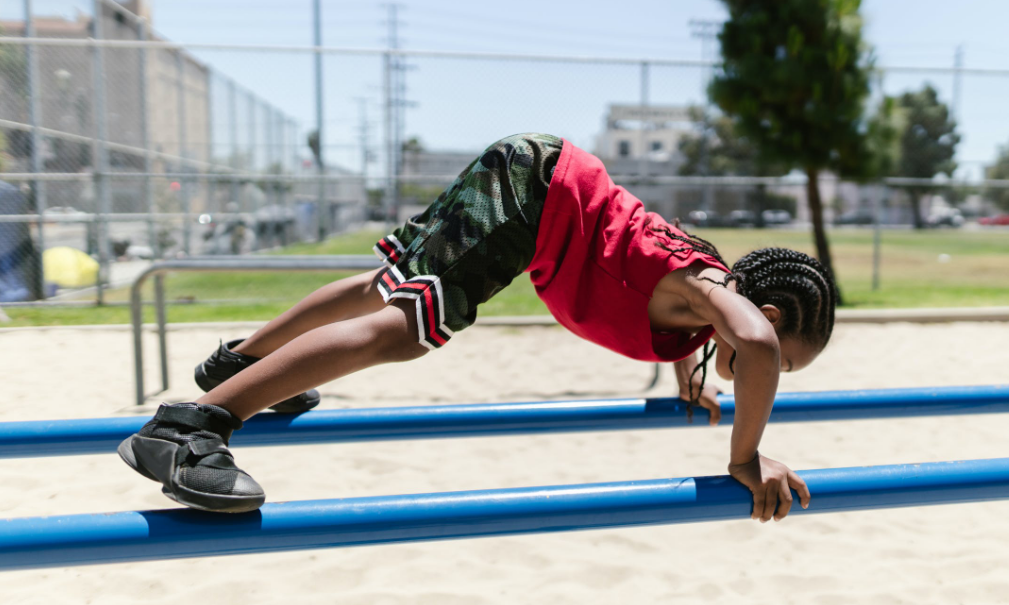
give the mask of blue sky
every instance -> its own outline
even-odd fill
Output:
[[[475,150],[495,139],[520,130],[552,131],[590,149],[609,102],[637,102],[640,91],[639,67],[421,59],[409,61],[408,96],[416,104],[406,111],[406,135],[418,135],[430,148]],[[691,36],[690,19],[725,19],[720,1],[622,0],[618,2],[514,0],[510,2],[467,3],[445,0],[402,0],[401,46],[412,49],[700,59],[701,41]],[[951,66],[956,45],[963,45],[966,67],[1009,68],[1009,38],[1004,33],[1009,3],[992,0],[867,0],[863,2],[866,38],[874,46],[878,65]],[[306,45],[311,43],[311,0],[154,0],[154,26],[164,37],[181,42]],[[329,158],[354,169],[358,167],[359,98],[365,99],[375,149],[381,144],[381,64],[378,58],[331,57],[326,58],[325,85]],[[314,122],[311,57],[307,55],[196,51],[201,59],[284,110],[308,129]],[[993,157],[998,146],[1009,142],[1009,77],[964,76],[959,114],[964,138],[958,153],[965,174],[976,175],[979,166]],[[386,13],[381,2],[323,1],[324,45],[379,48],[385,44]],[[702,101],[703,70],[690,68],[653,69],[649,96],[652,103],[694,103]],[[892,94],[930,82],[950,101],[952,76],[886,76],[882,88]],[[90,2],[71,0],[34,0],[36,14],[73,14],[75,10],[89,10]],[[0,16],[19,18],[20,2],[5,0]]]

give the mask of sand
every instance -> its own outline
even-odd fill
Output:
[[[1009,501],[789,518],[778,525],[742,521],[255,555],[0,573],[0,603],[196,603],[496,604],[693,603],[1009,603]],[[272,501],[625,480],[724,473],[730,427],[696,429],[249,449],[236,448],[238,462],[264,485]],[[324,408],[602,397],[641,397],[652,366],[625,360],[554,327],[508,328],[477,326],[458,335],[447,347],[418,361],[369,370],[322,387]],[[1009,323],[839,325],[829,348],[809,370],[782,377],[781,391],[1006,383],[1009,378]],[[54,329],[0,332],[0,421],[151,414],[154,402],[140,412],[132,407],[132,361],[129,333],[121,330]],[[984,416],[778,425],[769,427],[760,450],[797,469],[1006,456],[1009,416]],[[138,476],[112,455],[0,461],[0,516],[11,517],[172,507],[154,484]],[[160,398],[174,402],[195,396],[191,370],[223,338],[241,337],[242,330],[188,329],[169,333],[173,388]],[[669,395],[676,389],[669,371],[649,396]],[[154,340],[148,335],[148,385],[155,385]]]

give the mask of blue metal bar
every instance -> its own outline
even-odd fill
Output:
[[[319,548],[635,526],[688,523],[749,518],[752,503],[750,491],[727,476],[716,476],[593,484],[275,503],[268,503],[258,511],[236,515],[215,514],[183,509],[7,519],[0,522],[0,569],[20,569],[310,549]],[[792,515],[1009,499],[1009,459],[983,460],[800,471],[813,496],[809,510],[794,505]]]
[[[685,402],[676,398],[452,405],[313,411],[299,415],[266,413],[255,416],[233,437],[232,446],[257,446],[485,436],[708,426],[708,411],[697,408],[689,420]],[[798,422],[998,413],[1009,412],[1009,384],[999,386],[838,391],[779,394],[771,416],[771,422]],[[113,452],[120,441],[140,429],[148,417],[115,418],[0,423],[0,458],[54,456]],[[723,424],[731,424],[735,412],[733,396],[720,396]]]

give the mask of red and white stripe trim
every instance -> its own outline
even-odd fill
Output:
[[[401,257],[405,250],[405,248],[402,244],[394,235],[389,235],[378,241],[372,249],[376,254],[387,266],[392,267]]]
[[[379,290],[386,304],[393,298],[415,299],[418,329],[418,339],[421,344],[432,350],[443,346],[454,334],[445,324],[444,296],[439,276],[419,276],[406,280],[398,268],[393,266],[382,273],[379,283]]]

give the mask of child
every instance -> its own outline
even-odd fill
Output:
[[[197,382],[207,393],[193,403],[162,405],[153,419],[119,446],[120,456],[139,473],[163,484],[166,496],[194,508],[226,512],[254,511],[266,500],[261,486],[236,466],[226,443],[244,420],[271,405],[286,411],[305,411],[319,403],[315,386],[376,364],[412,360],[440,347],[475,320],[478,306],[528,270],[537,291],[557,320],[575,334],[629,357],[649,362],[674,361],[682,392],[719,418],[716,390],[704,381],[709,352],[699,364],[693,353],[712,337],[717,345],[716,369],[725,379],[735,379],[736,407],[728,471],[753,492],[755,520],[784,519],[791,506],[791,486],[807,507],[810,495],[803,481],[790,469],[756,451],[776,394],[779,372],[798,370],[812,362],[830,339],[837,294],[831,277],[817,261],[801,253],[783,249],[762,249],[741,258],[730,271],[711,243],[689,235],[644,209],[641,202],[610,180],[600,160],[564,140],[543,134],[522,134],[500,140],[474,161],[422,215],[414,217],[374,247],[388,267],[326,285],[246,339],[223,344],[197,370]]]

